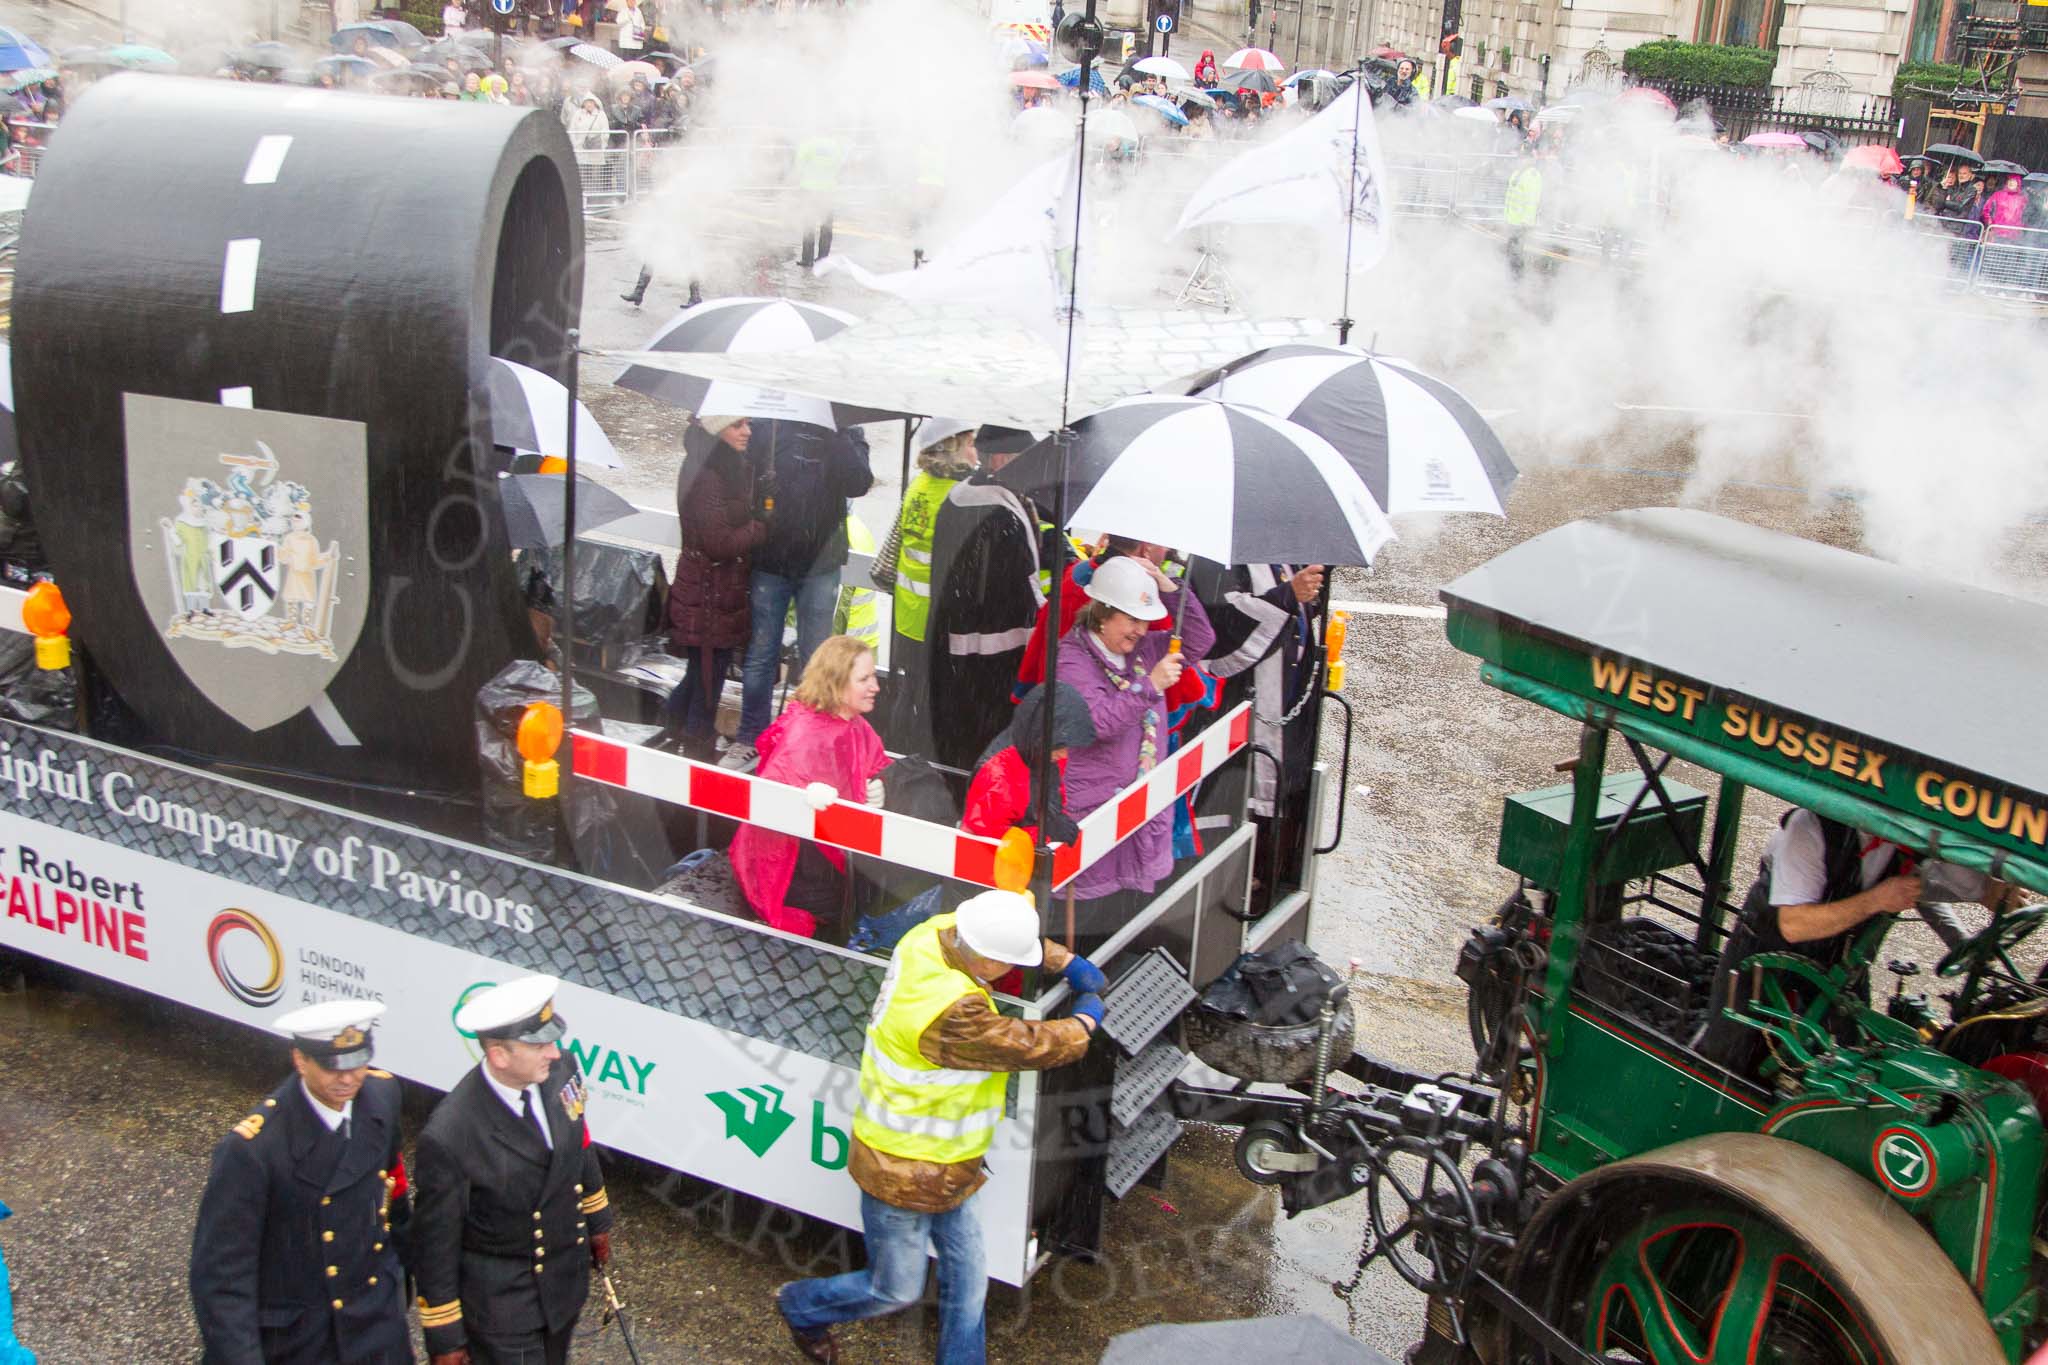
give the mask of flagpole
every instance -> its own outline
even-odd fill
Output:
[[[1359,126],[1362,121],[1365,84],[1365,59],[1359,58],[1353,70],[1355,100],[1355,113],[1351,135],[1351,159],[1349,195],[1345,209],[1346,237],[1342,305],[1337,323],[1340,345],[1347,344],[1353,321],[1349,314],[1352,255],[1357,207],[1357,187]]]
[[[1052,558],[1042,681],[1040,762],[1049,764],[1055,733],[1054,688],[1056,684],[1067,559],[1068,483],[1072,434],[1068,419],[1074,366],[1086,158],[1086,125],[1094,60],[1101,50],[1102,32],[1096,17],[1096,0],[1087,0],[1085,11],[1070,30],[1079,57],[1077,87],[1081,103],[1076,149],[1076,173],[1062,385],[1060,430],[1056,435],[1054,510],[1055,547]],[[1036,810],[1038,903],[1042,922],[1052,903],[1052,851],[1046,834],[1055,782],[1040,781]],[[1036,981],[1026,984],[1035,991]]]

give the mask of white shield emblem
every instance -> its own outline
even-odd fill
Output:
[[[370,575],[367,560],[367,436],[361,423],[131,394],[125,396],[131,570],[137,590],[182,672],[212,703],[253,731],[276,725],[319,700],[359,639],[367,615]]]
[[[209,535],[214,580],[220,596],[228,608],[245,621],[253,622],[269,613],[281,587],[277,540],[255,535],[233,536],[217,534]]]

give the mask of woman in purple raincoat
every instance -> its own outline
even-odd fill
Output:
[[[1182,624],[1183,653],[1170,654],[1170,634],[1149,627],[1178,610],[1180,588],[1149,560],[1124,555],[1101,563],[1085,588],[1091,602],[1061,640],[1056,677],[1081,694],[1096,728],[1097,742],[1070,751],[1066,773],[1068,808],[1077,822],[1093,812],[1165,757],[1168,734],[1164,694],[1180,676],[1184,663],[1200,659],[1214,642],[1214,632],[1198,600],[1189,600]],[[1077,946],[1097,946],[1115,931],[1134,907],[1119,892],[1149,894],[1173,869],[1171,809],[1159,814],[1075,878]]]

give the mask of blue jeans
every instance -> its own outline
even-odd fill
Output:
[[[940,1326],[937,1365],[984,1365],[986,1266],[974,1195],[950,1213],[926,1214],[899,1209],[862,1193],[863,1230],[869,1265],[863,1270],[794,1282],[781,1290],[780,1308],[793,1327],[806,1332],[899,1311],[922,1301],[925,1283],[927,1238],[936,1249]]]
[[[750,575],[751,635],[742,670],[742,708],[735,742],[751,744],[772,720],[773,694],[782,645],[784,626],[792,600],[796,608],[799,658],[805,662],[831,633],[841,571],[836,568],[799,579],[757,570]]]

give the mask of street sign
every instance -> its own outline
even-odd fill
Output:
[[[502,16],[511,16],[515,11],[518,0],[491,0],[493,11]]]
[[[1173,30],[1175,22],[1174,17],[1171,13],[1160,13],[1153,22],[1156,29],[1162,35],[1170,34]]]

